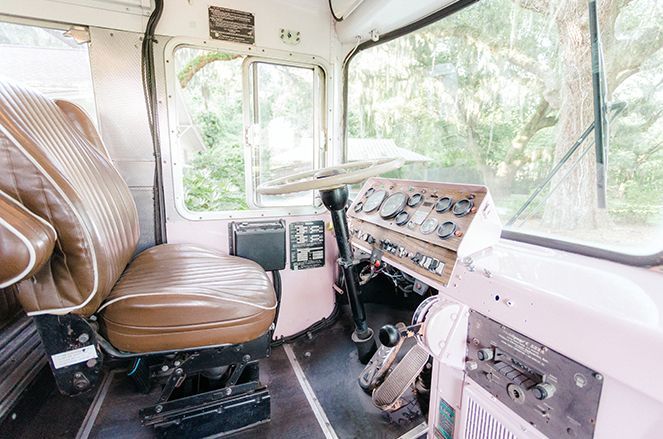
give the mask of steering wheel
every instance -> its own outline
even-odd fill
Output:
[[[367,178],[400,168],[405,162],[401,159],[377,159],[349,163],[295,174],[269,181],[259,186],[257,192],[263,195],[275,195],[312,190],[329,190],[338,188],[348,184],[359,183]]]

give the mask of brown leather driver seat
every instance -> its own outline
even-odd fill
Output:
[[[262,268],[252,261],[222,254],[216,251],[188,244],[165,244],[148,249],[132,260],[139,234],[137,211],[128,187],[115,168],[94,126],[82,110],[70,102],[51,100],[35,91],[10,82],[0,82],[0,248],[3,266],[0,270],[0,286],[18,283],[18,299],[29,315],[74,313],[86,317],[98,314],[102,332],[115,348],[129,352],[149,352],[248,342],[265,333],[274,321],[276,298],[271,282]]]

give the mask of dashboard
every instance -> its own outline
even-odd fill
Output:
[[[458,331],[448,339],[450,318],[444,312],[429,317],[425,338],[434,358],[431,409],[428,422],[437,437],[528,438],[659,438],[663,425],[663,381],[655,365],[663,362],[663,351],[651,347],[663,345],[663,301],[660,272],[513,241],[500,239],[501,226],[490,192],[485,186],[374,178],[366,182],[348,211],[351,242],[355,248],[379,256],[386,262],[438,290],[438,296],[446,302],[460,304]]]
[[[377,252],[388,262],[411,271],[420,279],[433,281],[447,286],[458,259],[491,246],[499,240],[501,228],[488,188],[484,186],[377,178],[371,178],[365,184],[348,211],[351,241],[354,246],[370,253]]]

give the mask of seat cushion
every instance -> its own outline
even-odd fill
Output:
[[[222,254],[215,251],[188,244],[164,244],[146,250],[132,261],[100,309],[102,326],[109,341],[118,349],[129,352],[152,352],[251,341],[266,332],[274,320],[276,307],[276,299],[272,284],[264,270],[256,263],[250,260]]]

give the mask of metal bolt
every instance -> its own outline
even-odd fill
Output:
[[[81,378],[83,376],[82,373],[78,372],[77,371],[74,375],[75,378]]]
[[[183,369],[181,368],[177,368],[174,373],[177,375],[182,375],[183,373]]]
[[[164,364],[165,365],[161,366],[161,371],[164,372],[168,371],[169,370],[169,366]]]
[[[162,405],[157,405],[155,408],[155,412],[157,413],[161,413],[163,409]]]
[[[90,338],[88,334],[87,333],[83,333],[78,337],[78,341],[81,343],[85,343],[88,342]]]
[[[478,368],[478,364],[474,361],[470,360],[471,361],[466,361],[465,365],[467,370],[469,371],[473,371],[477,369]]]
[[[311,357],[311,352],[307,352],[309,351],[305,352],[304,357],[307,359]]]
[[[96,366],[97,362],[97,360],[95,359],[91,359],[86,362],[87,367],[92,368]]]
[[[226,396],[227,396],[231,395],[232,391],[232,389],[231,388],[227,388],[225,391]]]
[[[596,380],[601,381],[603,380],[603,378],[602,374],[598,373],[595,373],[594,376]]]
[[[174,363],[175,368],[176,367],[179,367],[181,365],[181,361],[180,360],[176,360]]]
[[[247,354],[242,357],[242,361],[245,363],[247,363],[251,360],[251,356]]]

